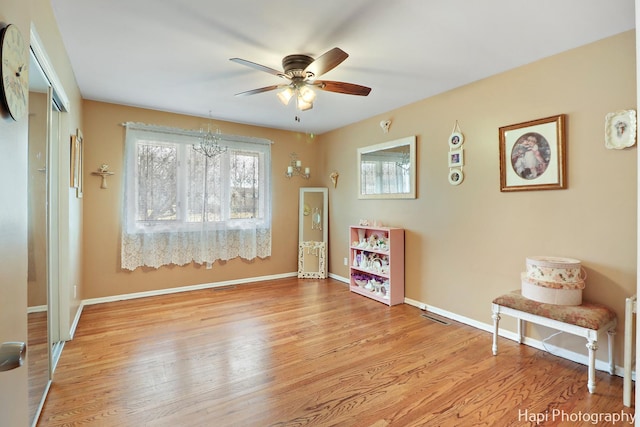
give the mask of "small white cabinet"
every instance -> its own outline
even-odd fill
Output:
[[[388,305],[402,304],[404,300],[404,229],[388,227],[350,226],[349,237],[350,246],[349,250],[350,288],[352,292],[360,294]]]

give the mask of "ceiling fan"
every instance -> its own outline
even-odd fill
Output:
[[[338,93],[362,96],[367,96],[372,88],[351,83],[323,80],[315,80],[320,76],[336,67],[348,57],[347,53],[336,47],[315,59],[310,56],[302,54],[296,54],[285,56],[282,61],[283,72],[272,68],[239,58],[230,58],[231,61],[272,74],[286,80],[286,83],[268,86],[239,93],[235,96],[251,95],[279,89],[284,89],[276,95],[284,105],[288,105],[291,98],[296,97],[297,107],[302,111],[311,109],[316,96],[312,88]]]

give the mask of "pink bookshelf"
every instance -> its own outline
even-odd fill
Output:
[[[349,257],[350,281],[350,291],[365,296],[390,306],[404,303],[404,229],[391,227],[359,226],[351,226],[349,231],[350,253]]]

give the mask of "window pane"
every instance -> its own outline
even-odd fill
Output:
[[[217,156],[210,158],[192,149],[188,149],[187,204],[187,222],[211,222],[223,220],[222,208],[222,195],[223,191],[222,182],[221,163],[222,155]]]
[[[402,166],[395,162],[382,162],[383,183],[382,193],[399,193],[408,192],[408,188],[405,188],[405,181],[408,182],[403,176],[407,175],[405,170]]]
[[[362,161],[361,180],[362,194],[374,194],[379,191],[378,188],[377,176],[380,174],[376,174],[376,170],[377,162],[367,161]]]
[[[361,175],[361,188],[362,194],[389,194],[409,192],[409,170],[404,168],[402,163],[395,161],[362,161],[361,166],[362,170]]]
[[[139,143],[137,147],[138,173],[138,185],[136,221],[175,221],[177,217],[177,151],[175,146],[157,143]]]
[[[230,219],[261,218],[259,203],[260,197],[259,172],[259,154],[254,152],[230,151]]]
[[[134,233],[164,234],[172,232],[188,233],[206,230],[217,230],[258,227],[268,231],[270,224],[270,172],[270,143],[252,138],[236,137],[222,141],[227,148],[225,153],[209,158],[192,148],[199,143],[199,137],[191,132],[178,129],[173,134],[173,129],[151,126],[147,129],[132,129],[139,124],[134,124],[131,129],[127,129],[127,152],[125,186],[125,221],[127,232]]]

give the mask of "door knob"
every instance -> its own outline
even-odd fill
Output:
[[[26,352],[26,344],[23,342],[5,342],[0,345],[0,372],[14,369],[22,366]]]

